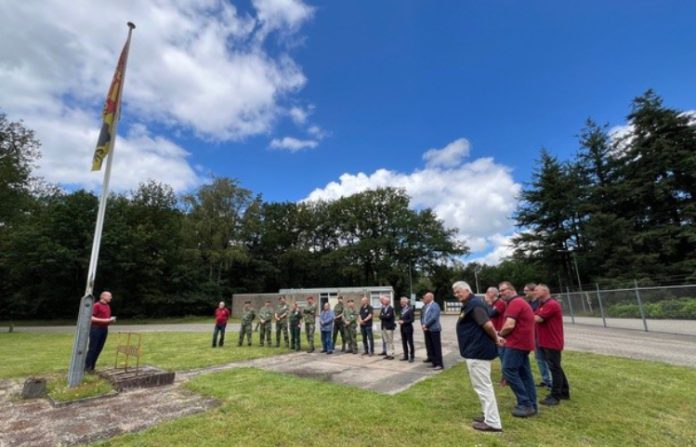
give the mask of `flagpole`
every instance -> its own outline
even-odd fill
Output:
[[[128,22],[129,31],[126,45],[127,49],[119,86],[117,111],[114,118],[113,135],[109,142],[106,164],[95,229],[92,248],[88,270],[85,292],[80,304],[77,324],[68,376],[68,387],[74,387],[80,384],[84,376],[84,370],[87,351],[93,304],[94,300],[93,293],[101,241],[106,205],[108,199],[110,179],[118,124],[121,108],[121,95],[124,84],[130,43],[132,32],[135,26],[132,22]]]

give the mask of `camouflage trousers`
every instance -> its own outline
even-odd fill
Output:
[[[260,344],[262,347],[266,343],[269,348],[272,344],[271,343],[272,323],[270,321],[260,324]]]
[[[305,329],[307,340],[309,346],[309,350],[313,352],[315,348],[314,343],[315,323],[305,323]]]
[[[252,342],[252,322],[248,322],[250,323],[242,323],[240,329],[238,346],[242,346],[245,336],[247,337],[248,345],[251,346]]]
[[[283,334],[286,347],[289,347],[288,323],[286,319],[276,321],[276,346],[277,348],[280,344],[281,333]]]
[[[344,351],[346,346],[346,337],[344,325],[340,320],[334,321],[333,334],[332,338],[333,348],[335,349],[338,336],[340,334],[341,338],[342,346],[341,350]]]
[[[344,333],[346,337],[346,341],[349,352],[357,353],[358,351],[357,341],[356,328],[355,324],[348,325],[344,329]]]

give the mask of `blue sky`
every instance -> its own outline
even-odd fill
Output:
[[[66,1],[50,0],[39,9],[33,1],[0,9],[0,108],[13,119],[23,118],[44,142],[41,174],[64,185],[98,188],[100,177],[80,171],[81,162],[87,168],[98,129],[101,104],[126,33],[125,20],[137,23],[124,93],[125,102],[116,155],[115,188],[126,191],[149,177],[170,183],[180,192],[191,190],[212,175],[239,178],[242,185],[272,201],[296,201],[308,198],[333,198],[371,187],[391,185],[405,187],[418,207],[430,206],[474,248],[473,258],[495,263],[510,250],[506,245],[515,230],[509,218],[521,185],[528,180],[541,146],[567,160],[577,149],[576,136],[588,116],[611,126],[623,126],[632,98],[653,87],[669,107],[694,110],[696,83],[696,2],[616,1],[558,2],[546,1],[338,1],[256,0],[244,2],[213,0],[162,1],[153,6],[130,1],[117,4],[80,0],[73,9]]]

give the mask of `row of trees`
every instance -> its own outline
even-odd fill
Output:
[[[409,208],[409,197],[402,190],[390,188],[368,191],[331,202],[268,203],[230,178],[219,178],[179,198],[169,186],[149,181],[130,194],[112,194],[108,202],[95,290],[111,289],[116,297],[115,309],[122,316],[140,315],[157,316],[208,313],[218,297],[238,292],[272,292],[282,288],[333,286],[392,285],[399,294],[408,294],[410,273],[413,281],[437,271],[468,251],[455,237],[455,230],[447,229],[430,209],[416,211]],[[32,132],[0,115],[1,173],[0,200],[0,318],[74,318],[77,303],[84,289],[98,201],[94,193],[82,190],[66,192],[31,178],[32,165],[38,156],[39,144]]]
[[[579,274],[582,282],[623,283],[627,280],[637,278],[646,283],[664,283],[672,281],[696,280],[696,124],[694,114],[666,107],[654,92],[649,91],[634,100],[627,118],[629,125],[621,134],[609,135],[607,128],[589,119],[579,135],[579,150],[571,161],[560,161],[547,150],[542,150],[530,183],[522,194],[521,204],[514,217],[522,232],[514,241],[516,250],[514,260],[533,265],[542,277],[564,279],[566,285],[577,283],[575,276]]]

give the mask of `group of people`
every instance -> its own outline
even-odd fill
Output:
[[[493,286],[487,290],[484,300],[475,296],[467,282],[460,281],[453,284],[453,292],[462,305],[457,324],[457,337],[461,355],[465,358],[472,386],[478,395],[484,414],[474,419],[473,428],[483,431],[503,431],[491,376],[491,362],[498,356],[501,361],[503,377],[502,385],[508,385],[515,395],[517,403],[512,410],[512,415],[518,417],[529,417],[538,414],[536,386],[549,388],[549,394],[538,403],[552,407],[570,398],[569,385],[561,364],[561,353],[564,343],[562,307],[550,294],[549,286],[542,284],[527,284],[524,289],[525,295],[519,295],[513,285],[508,281],[501,282],[496,290]],[[542,379],[537,386],[532,374],[528,354],[534,351]]]
[[[476,296],[467,282],[459,281],[452,285],[454,296],[460,301],[461,309],[456,326],[456,334],[461,356],[465,359],[472,385],[482,405],[483,415],[475,418],[472,425],[476,430],[497,432],[503,431],[491,375],[491,362],[500,357],[503,378],[499,383],[512,389],[517,401],[512,411],[513,416],[525,418],[538,414],[538,403],[552,407],[570,397],[568,381],[561,365],[561,354],[564,345],[562,308],[551,295],[548,285],[531,283],[524,286],[524,295],[520,295],[509,281],[501,282],[497,288],[490,286],[483,299]],[[333,309],[325,302],[319,316],[319,320],[323,353],[332,354],[336,348],[337,338],[341,336],[341,351],[358,354],[356,333],[359,326],[362,337],[363,355],[374,356],[373,318],[376,312],[367,297],[362,297],[359,309],[351,298],[345,305],[341,296]],[[261,346],[271,346],[271,324],[275,322],[277,348],[283,333],[286,346],[300,351],[300,332],[303,320],[310,353],[315,351],[314,342],[316,311],[313,297],[308,297],[306,305],[300,307],[296,302],[290,309],[284,297],[280,297],[278,306],[274,309],[270,300],[258,312]],[[381,354],[387,360],[395,359],[394,331],[399,323],[403,352],[402,361],[414,362],[415,354],[413,337],[415,313],[407,297],[400,298],[400,312],[398,318],[389,297],[381,296],[379,314],[383,349]],[[441,311],[431,292],[423,296],[420,322],[424,337],[427,358],[422,360],[435,370],[443,369],[441,337]],[[251,345],[252,324],[257,315],[250,302],[245,302],[239,341],[240,347],[245,339]],[[529,355],[533,350],[541,377],[540,383],[536,384],[531,370]],[[543,400],[537,401],[537,387],[547,388],[549,393]],[[230,312],[224,313],[222,302],[218,311],[226,320]],[[216,322],[213,346],[220,331]],[[290,331],[290,343],[288,343],[288,327]]]

